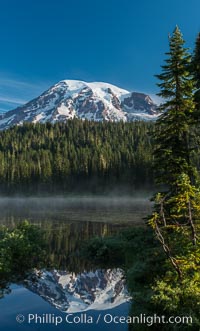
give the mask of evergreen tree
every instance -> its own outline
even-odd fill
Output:
[[[195,93],[196,111],[196,118],[200,119],[200,33],[199,33],[196,40],[196,43],[193,56],[192,67],[192,72],[193,72],[196,83],[196,89],[197,89]]]
[[[197,123],[193,130],[193,133],[195,141],[195,147],[196,155],[194,155],[195,159],[197,159],[197,155],[200,155],[200,148],[199,150],[200,142],[200,31],[196,39],[195,49],[194,50],[192,59],[191,72],[194,76],[195,83],[195,87],[196,89],[194,93],[195,106],[194,119]]]
[[[165,186],[165,192],[157,193],[154,199],[154,213],[149,217],[149,222],[166,255],[166,271],[160,278],[158,277],[153,288],[152,303],[159,309],[169,315],[176,311],[178,315],[183,315],[187,310],[193,316],[194,326],[191,330],[196,328],[199,323],[199,307],[198,305],[200,293],[200,270],[199,266],[200,256],[199,236],[200,204],[200,193],[195,176],[196,170],[192,162],[193,139],[190,133],[194,123],[195,104],[193,100],[194,84],[193,78],[190,73],[191,61],[191,57],[184,45],[184,41],[181,32],[177,26],[169,40],[170,51],[167,54],[166,65],[162,66],[163,73],[157,76],[162,82],[158,84],[161,90],[159,94],[165,101],[160,108],[162,112],[156,124],[154,133],[155,149],[154,151],[156,176],[159,183]]]
[[[155,158],[156,174],[158,182],[169,185],[174,188],[175,183],[178,175],[182,173],[187,173],[191,178],[192,172],[190,161],[191,144],[190,125],[195,107],[192,96],[194,87],[194,84],[190,72],[191,60],[191,56],[188,51],[184,46],[184,41],[181,33],[178,27],[176,27],[172,36],[169,40],[170,51],[165,54],[169,57],[166,60],[166,64],[162,66],[162,73],[156,76],[161,82],[157,84],[160,88],[160,93],[157,94],[164,99],[164,103],[160,107],[161,114],[156,124],[154,139],[155,143],[155,148],[154,152]]]

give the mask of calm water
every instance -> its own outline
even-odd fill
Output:
[[[110,196],[106,197],[102,196],[97,197],[87,196],[82,197],[20,198],[0,198],[0,224],[11,226],[15,226],[19,221],[26,219],[46,230],[48,235],[49,249],[62,270],[66,270],[69,263],[69,257],[79,246],[83,241],[96,236],[104,236],[118,232],[125,228],[131,224],[137,226],[145,223],[142,219],[150,212],[151,207],[147,196],[143,197],[119,197]],[[17,285],[13,284],[11,287],[11,293],[6,295],[0,301],[0,329],[9,331],[22,330],[78,330],[82,331],[91,330],[110,330],[111,328],[117,330],[128,330],[128,324],[105,323],[104,316],[107,314],[123,316],[127,316],[130,304],[126,303],[120,304],[111,309],[108,302],[107,309],[101,310],[100,308],[86,311],[84,316],[81,317],[81,313],[74,313],[72,317],[80,317],[80,322],[66,323],[66,314],[52,305],[38,294],[34,293],[22,285]],[[46,315],[60,318],[63,321],[57,327],[53,321],[45,320],[41,323],[35,321],[28,323],[28,314],[36,315],[40,317]],[[16,315],[24,316],[25,320],[22,324],[16,321]],[[101,317],[99,323],[96,322],[101,313]],[[86,319],[92,320],[92,323],[87,322]]]
[[[97,331],[105,330],[105,331],[114,329],[115,331],[128,330],[127,325],[124,324],[104,323],[104,316],[108,314],[122,316],[128,316],[129,304],[127,303],[120,305],[113,309],[102,310],[92,310],[85,312],[87,320],[91,317],[93,318],[92,323],[84,323],[84,321],[85,315],[80,323],[67,323],[65,319],[67,314],[61,312],[50,305],[37,295],[20,286],[15,285],[12,289],[12,294],[5,296],[5,298],[0,301],[0,329],[3,331],[18,331],[28,330],[33,331],[44,330],[44,331],[48,330],[52,331],[57,330],[61,331],[70,330],[81,330],[88,331],[99,330]],[[53,318],[46,323],[41,323],[33,321],[29,324],[28,319],[29,314],[37,315],[48,314],[52,316],[62,318],[62,322],[57,326],[51,322]],[[22,323],[17,323],[16,318],[19,314],[21,319],[23,314],[26,320]],[[81,317],[81,313],[74,313],[72,318]],[[103,320],[100,320],[98,324],[96,323],[99,315],[100,313]],[[71,316],[69,321],[71,322]]]
[[[124,196],[120,197],[110,196],[96,196],[94,197],[90,196],[70,197],[48,197],[40,198],[36,197],[28,198],[0,198],[0,223],[5,224],[14,221],[14,222],[25,219],[35,222],[39,222],[44,220],[53,221],[62,221],[66,222],[85,221],[112,223],[121,223],[134,222],[134,224],[141,224],[142,218],[146,216],[150,210],[149,194],[144,197],[136,197]]]

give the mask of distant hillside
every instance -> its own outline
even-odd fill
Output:
[[[122,184],[131,186],[152,183],[152,147],[148,132],[152,128],[153,124],[146,122],[133,122],[129,123],[117,122],[119,123],[83,121],[75,119],[65,122],[58,122],[53,125],[49,123],[43,124],[28,124],[21,126],[16,126],[5,131],[0,132],[0,180],[1,188],[9,188],[10,192],[15,187],[22,185],[31,188],[41,186],[47,187],[53,189],[59,186],[64,189],[71,191],[77,188],[81,188],[86,189],[93,185],[94,190],[99,189],[101,185],[108,187]]]

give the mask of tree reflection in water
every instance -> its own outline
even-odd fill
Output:
[[[0,297],[4,296],[4,294],[10,291],[9,287],[10,283],[20,283],[29,277],[34,268],[41,269],[51,269],[55,268],[61,270],[68,270],[77,273],[94,268],[86,256],[80,255],[80,250],[84,243],[90,239],[97,236],[101,238],[120,231],[126,225],[110,224],[99,222],[85,222],[57,223],[52,221],[34,222],[34,224],[25,221],[18,223],[12,223],[12,226],[1,226],[0,231]]]

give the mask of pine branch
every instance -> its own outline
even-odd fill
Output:
[[[191,203],[189,199],[188,203],[189,219],[189,223],[191,228],[192,236],[192,241],[194,246],[196,246],[197,236],[196,231],[193,220],[192,215],[191,207]]]
[[[164,251],[167,257],[171,262],[171,263],[178,275],[179,282],[180,281],[182,280],[182,272],[177,263],[175,258],[172,256],[171,251],[169,247],[166,243],[164,238],[157,223],[157,221],[155,221],[155,225],[156,233],[158,239],[162,245]]]

